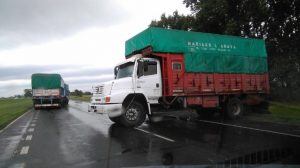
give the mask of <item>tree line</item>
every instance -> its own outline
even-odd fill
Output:
[[[300,0],[183,0],[183,3],[191,10],[191,14],[187,15],[181,15],[175,10],[172,15],[167,16],[163,13],[160,19],[151,21],[150,26],[155,27],[193,31],[231,35],[239,36],[249,38],[260,38],[265,39],[268,58],[271,92],[271,98],[279,100],[300,100],[300,59],[299,52],[300,38],[299,34],[300,16]]]
[[[86,91],[85,92],[81,90],[75,89],[74,91],[70,92],[71,97],[72,96],[76,96],[81,97],[84,95],[93,95],[91,94],[93,93]]]

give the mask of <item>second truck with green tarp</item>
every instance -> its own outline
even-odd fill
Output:
[[[35,109],[44,108],[62,107],[68,104],[69,100],[69,87],[64,81],[60,74],[50,74],[36,73],[38,74],[34,74],[31,76],[31,80],[33,99],[33,104]]]

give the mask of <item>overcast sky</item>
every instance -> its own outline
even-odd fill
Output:
[[[5,97],[17,94],[22,94],[25,88],[30,88],[30,77],[32,73],[60,73],[69,85],[71,90],[78,89],[90,91],[92,86],[113,78],[113,66],[124,59],[124,44],[127,39],[136,34],[146,29],[152,20],[159,19],[162,13],[170,14],[177,9],[182,14],[186,14],[190,11],[183,5],[182,0],[89,0],[0,0],[0,97]]]

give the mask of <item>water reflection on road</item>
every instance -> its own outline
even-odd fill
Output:
[[[140,128],[149,132],[175,139],[175,143],[168,143],[165,141],[156,141],[153,135],[144,136],[145,133],[135,129],[125,128],[119,126],[115,124],[111,126],[109,132],[112,140],[120,144],[123,153],[127,152],[145,154],[149,158],[160,160],[161,164],[179,164],[188,165],[211,164],[261,164],[277,162],[278,163],[299,163],[298,159],[299,153],[299,139],[265,134],[252,131],[221,126],[217,127],[211,127],[210,125],[195,123],[189,123],[178,121],[166,121],[155,124],[143,126]]]
[[[110,141],[114,145],[110,147],[110,152],[117,149],[119,155],[127,155],[138,154],[140,159],[144,160],[146,158],[151,163],[159,163],[165,165],[175,164],[186,165],[213,164],[256,164],[277,163],[300,164],[299,156],[300,146],[300,138],[285,136],[252,130],[245,129],[192,121],[183,121],[171,119],[167,119],[157,123],[145,123],[137,129],[127,128],[122,127],[116,124],[112,124],[109,129]],[[79,108],[84,109],[87,104],[78,102]],[[174,140],[174,142],[167,141],[163,138]],[[107,119],[104,115],[103,118]]]
[[[216,124],[194,120],[186,121],[165,117],[162,121],[154,123],[146,122],[138,128],[125,128],[111,122],[107,116],[99,114],[87,112],[87,103],[76,101],[70,101],[70,107],[61,109],[32,111],[16,122],[9,128],[0,134],[0,149],[4,152],[0,156],[0,167],[15,167],[20,164],[26,167],[113,167],[157,166],[170,165],[190,166],[201,165],[201,166],[214,165],[222,166],[227,165],[238,167],[241,165],[248,165],[267,164],[271,163],[278,164],[285,164],[298,166],[300,163],[300,138],[268,132]],[[25,155],[20,154],[25,147],[28,149]],[[29,134],[31,138],[29,142],[26,138]],[[13,142],[8,140],[14,138]]]

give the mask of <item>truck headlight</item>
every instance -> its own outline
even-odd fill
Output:
[[[109,103],[110,101],[110,97],[108,96],[106,97],[105,98],[105,103]]]

